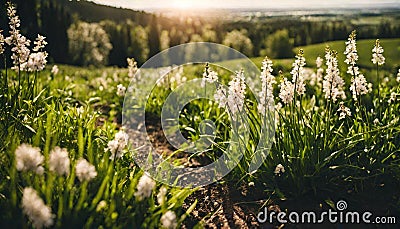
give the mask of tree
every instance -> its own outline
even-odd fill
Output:
[[[132,40],[130,46],[129,44],[128,52],[128,56],[133,56],[139,64],[142,64],[148,59],[149,55],[148,35],[146,29],[139,25],[136,25],[132,31],[131,29],[131,35],[130,35]]]
[[[247,31],[243,29],[239,31],[238,30],[234,30],[230,32],[227,33],[223,41],[223,44],[239,51],[246,55],[251,56],[252,54],[253,49],[253,45],[251,41],[247,36]]]
[[[109,53],[112,48],[108,35],[105,31],[99,24],[95,23],[90,23],[78,21],[70,26],[71,27],[67,30],[69,46],[69,53],[73,60],[77,64],[90,65],[90,64],[98,66],[107,64],[107,61]]]
[[[294,43],[293,39],[289,38],[288,30],[284,29],[283,30],[279,30],[272,34],[268,36],[266,40],[265,41],[265,45],[266,49],[262,50],[259,54],[263,56],[267,55],[272,58],[285,58],[292,57],[293,55],[293,43]]]

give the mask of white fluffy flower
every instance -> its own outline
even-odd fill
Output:
[[[210,83],[214,83],[214,82],[218,81],[218,74],[214,71],[210,70],[209,65],[207,62],[205,69],[204,70],[202,81],[201,83],[201,87],[204,87],[206,82]]]
[[[275,169],[274,172],[276,175],[280,175],[280,174],[285,172],[285,169],[283,165],[282,164],[278,164]]]
[[[327,66],[326,74],[324,78],[323,85],[323,91],[325,94],[325,98],[327,99],[331,99],[335,102],[336,102],[338,97],[340,97],[344,100],[346,98],[345,93],[343,89],[344,85],[344,81],[340,76],[340,71],[338,67],[338,61],[337,63],[336,53],[328,49],[327,48],[325,57]]]
[[[349,117],[351,116],[351,112],[349,108],[345,106],[343,102],[340,102],[340,106],[339,107],[338,112],[340,112],[339,120],[343,119],[347,116]]]
[[[108,142],[106,150],[109,150],[111,153],[110,159],[119,158],[121,158],[123,154],[123,150],[124,150],[128,143],[129,137],[127,133],[122,130],[120,130],[115,136],[115,138],[109,142]]]
[[[96,177],[97,175],[97,173],[95,167],[89,163],[86,159],[82,158],[80,158],[76,164],[76,168],[75,166],[76,171],[76,175],[81,182],[85,181],[89,181]]]
[[[117,85],[117,91],[116,93],[118,96],[122,96],[121,97],[125,95],[126,87],[125,88],[122,84],[118,84],[120,85]]]
[[[16,159],[16,167],[18,171],[32,171],[40,175],[43,174],[44,170],[42,164],[44,160],[44,156],[40,154],[40,149],[36,147],[32,147],[31,145],[27,144],[22,144],[16,149],[15,153]]]
[[[371,62],[372,60],[373,64],[383,65],[385,62],[385,57],[383,55],[384,50],[382,46],[380,46],[380,43],[378,38],[374,47],[372,50],[372,57]]]
[[[140,178],[137,186],[137,190],[134,195],[140,201],[146,198],[150,197],[151,194],[156,185],[156,182],[146,174],[143,174],[141,178]]]
[[[165,187],[161,187],[158,194],[157,195],[157,202],[161,205],[163,205],[164,204],[166,199],[167,189]]]
[[[51,70],[51,72],[53,75],[57,75],[59,71],[59,69],[57,65],[54,65]]]
[[[280,91],[279,96],[284,104],[288,104],[292,103],[294,96],[294,84],[293,84],[285,78],[284,77],[284,81],[280,83]]]
[[[260,114],[264,114],[265,116],[266,110],[271,110],[274,106],[273,85],[274,84],[276,83],[275,78],[272,74],[273,69],[272,68],[273,65],[271,60],[267,57],[266,57],[262,63],[262,69],[261,67],[262,72],[260,77],[262,82],[262,89],[260,93],[259,92],[260,102],[257,107]]]
[[[68,175],[70,170],[70,160],[68,156],[68,151],[65,149],[59,147],[55,147],[51,152],[50,154],[49,161],[49,169],[59,175]]]
[[[305,59],[303,55],[303,51],[304,50],[300,49],[298,54],[296,55],[296,59],[294,63],[292,65],[293,67],[291,72],[290,72],[292,76],[292,82],[294,85],[295,92],[299,95],[303,95],[305,93],[306,87],[305,89],[304,77],[304,73]]]
[[[31,221],[32,225],[34,228],[38,228],[49,227],[53,225],[53,218],[55,217],[52,213],[51,208],[44,203],[44,202],[33,188],[29,187],[25,188],[24,187],[23,194],[21,203],[22,207],[23,213],[28,216],[29,220]]]
[[[177,226],[176,218],[176,214],[172,211],[171,212],[170,210],[165,213],[164,213],[160,219],[162,227],[163,228],[171,229],[175,229]]]

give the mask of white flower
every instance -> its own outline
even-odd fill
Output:
[[[383,65],[385,62],[385,57],[383,55],[384,49],[380,45],[379,38],[378,40],[377,38],[376,43],[372,51],[373,52],[371,62],[372,60],[373,64]]]
[[[127,58],[128,68],[128,76],[131,78],[133,78],[135,75],[138,69],[137,67],[137,63],[134,58]]]
[[[151,194],[154,188],[155,188],[156,182],[146,174],[143,174],[141,178],[140,178],[137,186],[137,190],[134,195],[140,201],[146,198],[150,197]]]
[[[57,75],[59,71],[59,69],[57,65],[54,65],[51,70],[51,72],[53,75]]]
[[[7,9],[7,13],[9,20],[10,31],[9,29],[10,37],[5,38],[5,42],[13,48],[11,48],[12,54],[11,58],[13,61],[14,67],[13,65],[12,69],[17,70],[24,70],[24,65],[26,61],[27,61],[29,57],[30,51],[27,47],[30,45],[30,41],[25,36],[21,35],[19,30],[20,24],[20,20],[16,13],[15,7],[10,3]]]
[[[0,54],[3,54],[5,50],[4,45],[5,42],[3,34],[1,34],[1,32],[3,32],[1,29],[0,32]]]
[[[89,181],[96,177],[97,175],[97,173],[95,167],[89,163],[86,159],[82,158],[80,158],[76,164],[76,168],[75,166],[76,171],[76,175],[81,182],[85,181]]]
[[[399,82],[400,82],[400,69],[398,69],[398,71],[396,81]]]
[[[272,109],[274,106],[273,85],[274,84],[276,83],[275,78],[272,74],[273,69],[272,68],[273,65],[271,60],[267,57],[266,57],[262,63],[262,69],[261,67],[262,72],[260,77],[262,82],[262,89],[260,93],[259,92],[260,101],[257,107],[259,113],[265,115],[266,111]]]
[[[351,112],[349,108],[344,105],[344,102],[340,102],[340,106],[339,107],[338,112],[340,112],[340,115],[339,120],[343,119],[347,116],[351,117],[349,116],[351,116]]]
[[[318,56],[316,60],[316,64],[317,68],[321,68],[323,63],[323,58],[322,58]]]
[[[392,92],[388,101],[389,104],[391,104],[391,103],[396,101],[396,96],[398,95],[394,92]]]
[[[338,97],[340,97],[344,100],[346,98],[345,93],[343,89],[344,84],[344,80],[340,77],[340,71],[338,67],[338,64],[336,56],[337,54],[327,48],[325,57],[327,66],[326,74],[324,78],[323,85],[323,91],[325,94],[325,98],[327,99],[331,99],[335,102],[336,102]]]
[[[32,50],[36,52],[37,52],[42,49],[48,44],[45,40],[46,37],[42,36],[38,34],[38,38],[37,36],[36,41],[34,41],[35,46]]]
[[[368,84],[363,74],[360,74],[354,78],[352,78],[351,83],[350,89],[352,92],[354,101],[355,100],[357,100],[357,95],[361,95],[369,93]]]
[[[32,71],[40,71],[44,69],[47,62],[46,57],[47,59],[48,55],[47,52],[35,52],[37,53],[32,53],[30,54],[27,62],[20,66],[23,66],[23,70]]]
[[[296,59],[294,63],[292,65],[293,67],[291,72],[290,72],[292,76],[292,83],[294,84],[294,88],[297,94],[299,95],[303,95],[305,93],[306,87],[305,89],[304,77],[304,73],[305,59],[303,55],[303,51],[304,50],[300,49],[298,54],[296,55]]]
[[[44,203],[44,202],[33,188],[29,187],[25,188],[24,187],[23,194],[21,203],[22,207],[23,213],[28,216],[29,220],[31,221],[34,228],[38,228],[49,227],[53,225],[53,218],[55,217],[52,213],[51,208]]]
[[[280,91],[279,96],[284,104],[287,104],[292,103],[294,96],[294,84],[293,84],[285,78],[284,77],[284,81],[280,83]]]
[[[358,60],[358,56],[357,51],[355,37],[356,39],[356,31],[354,30],[349,36],[348,41],[344,44],[346,44],[346,49],[344,53],[346,57],[345,63],[349,64],[347,73],[348,73],[353,76],[352,77],[350,89],[352,91],[353,99],[357,101],[357,96],[361,95],[366,94],[369,92],[368,88],[368,84],[364,76],[359,72],[359,68],[356,65],[356,61]]]
[[[122,84],[118,84],[120,85],[117,85],[117,94],[116,92],[117,95],[122,97],[123,96],[125,95],[126,87],[125,88]]]
[[[106,150],[108,150],[111,152],[110,159],[119,158],[121,158],[123,154],[123,150],[124,150],[128,143],[129,137],[127,133],[122,130],[120,130],[115,136],[115,138],[109,142],[108,142]]]
[[[161,205],[163,205],[164,204],[166,199],[167,189],[165,187],[161,187],[158,194],[157,195],[157,202]]]
[[[40,149],[36,147],[32,147],[31,145],[27,144],[22,144],[16,149],[15,153],[16,159],[16,167],[18,171],[32,171],[40,175],[43,174],[44,170],[42,164],[44,161],[44,156],[40,154]]]
[[[214,93],[214,98],[218,104],[218,107],[221,108],[225,108],[227,104],[227,93],[225,89],[222,85],[219,85],[219,86],[215,94]]]
[[[210,70],[209,65],[207,62],[205,69],[204,70],[202,81],[201,83],[201,87],[204,87],[206,82],[210,83],[214,83],[214,82],[218,81],[218,74],[214,71]]]
[[[356,45],[356,32],[354,29],[349,36],[348,41],[345,42],[346,48],[344,53],[346,56],[346,58],[345,63],[349,65],[355,65],[357,60],[358,60],[358,57]]]
[[[100,201],[96,207],[96,212],[100,212],[101,211],[107,207],[107,202],[105,200],[101,200],[103,201]]]
[[[227,104],[231,113],[232,119],[236,120],[236,113],[242,111],[244,103],[246,86],[244,77],[244,73],[242,69],[241,71],[237,71],[235,76],[233,80],[229,82],[229,90],[227,100]]]
[[[375,125],[379,124],[379,119],[377,117],[376,120],[375,118],[373,122],[374,124]]]
[[[285,169],[283,165],[282,164],[278,164],[275,169],[274,173],[277,175],[281,175],[280,174],[285,172]]]
[[[68,175],[70,170],[70,160],[68,156],[68,151],[65,149],[57,147],[56,147],[51,151],[49,159],[49,169],[59,175]]]
[[[165,213],[164,213],[160,219],[162,227],[163,228],[171,229],[175,229],[177,226],[176,218],[176,214],[172,211],[171,212],[170,210]]]

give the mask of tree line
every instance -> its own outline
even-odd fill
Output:
[[[350,18],[339,18],[327,20],[299,20],[297,16],[257,18],[249,20],[237,20],[233,21],[213,19],[204,17],[187,17],[177,16],[173,18],[144,12],[98,5],[92,2],[82,1],[56,0],[11,0],[17,5],[17,9],[22,21],[22,32],[32,39],[31,35],[39,33],[45,36],[49,44],[47,48],[52,62],[79,65],[107,65],[126,66],[126,57],[133,57],[142,65],[148,58],[163,50],[173,46],[189,42],[203,41],[221,43],[234,48],[249,56],[269,55],[273,58],[280,58],[291,57],[293,47],[329,41],[346,39],[348,33],[354,29],[359,30],[360,38],[373,38],[378,36],[384,38],[400,37],[400,25],[394,20],[382,20],[379,24],[361,25],[353,24]],[[0,27],[7,35],[6,5],[2,4],[0,10],[1,20]],[[87,39],[81,39],[87,34]]]

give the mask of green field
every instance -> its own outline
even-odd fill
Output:
[[[338,58],[339,62],[339,66],[345,66],[344,62],[345,56],[343,53],[345,49],[345,41],[333,41],[324,43],[305,46],[296,48],[295,53],[300,48],[304,49],[304,51],[308,66],[315,66],[315,59],[319,56],[323,58],[325,54],[324,51],[327,44],[331,49],[335,50],[339,53]],[[387,69],[397,68],[400,64],[400,38],[394,39],[380,39],[381,44],[385,51],[384,54],[386,61],[385,65],[383,67]],[[374,67],[371,61],[372,50],[375,44],[375,40],[371,39],[361,40],[357,41],[357,46],[359,57],[358,63],[360,67],[367,68],[372,68]]]

